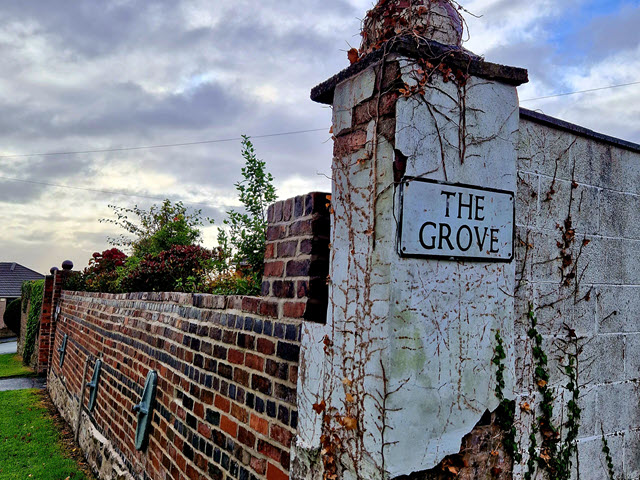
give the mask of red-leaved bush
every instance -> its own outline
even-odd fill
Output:
[[[197,291],[206,283],[208,270],[210,272],[213,255],[211,251],[199,246],[186,246],[178,245],[156,255],[148,255],[121,280],[121,288],[125,291],[136,291],[143,292],[158,291]]]
[[[83,274],[85,286],[88,291],[93,291],[104,292],[113,291],[117,289],[118,272],[116,268],[124,266],[128,255],[116,248],[112,248],[101,253],[95,252],[89,262],[89,266],[85,269]]]

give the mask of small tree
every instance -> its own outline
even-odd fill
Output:
[[[244,213],[233,210],[227,211],[228,219],[223,222],[229,227],[228,234],[224,229],[219,230],[218,242],[224,256],[231,259],[235,267],[246,265],[251,275],[259,279],[263,272],[267,222],[267,207],[277,199],[272,175],[265,170],[266,163],[257,157],[250,137],[242,135],[242,155],[245,160],[245,165],[241,171],[243,180],[235,184],[240,200],[244,207]]]
[[[111,245],[131,248],[133,256],[142,258],[150,254],[156,255],[175,246],[188,246],[198,244],[201,240],[201,227],[205,221],[213,223],[209,218],[203,219],[201,210],[195,210],[190,214],[182,202],[173,203],[166,198],[160,206],[154,205],[148,210],[142,209],[137,206],[130,208],[109,205],[115,215],[116,219],[101,219],[100,222],[109,223],[119,226],[134,237],[124,235],[108,238]]]

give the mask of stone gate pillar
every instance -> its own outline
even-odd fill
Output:
[[[332,210],[332,253],[330,271],[330,304],[326,326],[305,325],[299,383],[299,429],[292,478],[333,478],[397,478],[407,475],[419,480],[448,456],[460,452],[462,439],[474,429],[486,412],[493,412],[500,404],[495,394],[497,366],[493,362],[498,333],[506,347],[504,395],[512,395],[515,264],[513,257],[514,195],[516,188],[516,148],[519,114],[516,86],[527,81],[527,71],[489,63],[460,47],[463,22],[448,1],[397,0],[381,2],[365,17],[361,50],[350,52],[352,66],[312,90],[312,100],[332,105],[334,142]],[[509,470],[509,458],[496,458]]]

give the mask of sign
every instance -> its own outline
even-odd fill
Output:
[[[449,184],[424,179],[404,178],[401,187],[401,214],[398,245],[400,255],[404,257],[420,257],[497,262],[511,262],[513,258],[513,246],[515,217],[514,192],[465,185]]]

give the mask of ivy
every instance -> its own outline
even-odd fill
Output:
[[[612,458],[611,453],[608,442],[604,433],[602,430],[602,452],[604,453],[607,465],[607,471],[609,480],[615,480],[615,472]]]
[[[28,318],[23,351],[23,363],[29,365],[32,355],[35,349],[35,343],[39,328],[44,290],[44,280],[37,280],[23,284],[23,293],[27,291],[27,300],[23,300],[24,305],[29,304]],[[29,286],[25,288],[25,284],[29,284]]]
[[[572,456],[577,453],[577,441],[579,430],[579,426],[581,415],[581,409],[578,404],[580,392],[578,381],[578,358],[579,348],[577,338],[571,329],[569,331],[569,337],[568,346],[573,347],[573,351],[567,353],[568,359],[568,363],[565,367],[565,373],[568,378],[568,382],[565,387],[571,396],[567,404],[567,420],[564,426],[566,427],[566,436],[561,448],[559,461],[560,474],[558,478],[561,480],[568,480],[571,476]]]
[[[540,413],[533,427],[530,437],[529,458],[525,480],[530,480],[534,476],[536,467],[542,468],[553,480],[567,480],[571,479],[572,459],[577,452],[577,443],[581,414],[581,410],[578,404],[580,392],[578,381],[578,358],[580,351],[577,338],[574,331],[570,329],[567,344],[570,352],[567,352],[568,363],[563,369],[568,378],[568,383],[564,386],[571,396],[567,404],[567,419],[563,426],[566,430],[564,441],[558,427],[553,424],[554,402],[554,397],[549,384],[548,358],[543,348],[543,338],[537,329],[538,321],[531,303],[527,314],[531,324],[528,334],[534,345],[532,349],[533,357],[535,364],[534,377],[539,393],[543,396],[539,407]],[[540,452],[537,451],[537,440],[538,432],[541,436]]]

